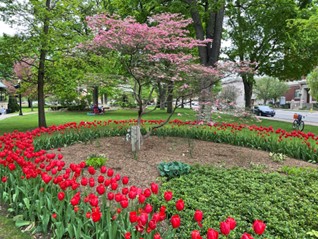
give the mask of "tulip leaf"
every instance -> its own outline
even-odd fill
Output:
[[[30,200],[27,198],[23,198],[23,201],[25,205],[28,210],[30,209]]]
[[[29,221],[17,220],[15,223],[16,227],[20,227],[27,226],[31,224],[31,221]]]

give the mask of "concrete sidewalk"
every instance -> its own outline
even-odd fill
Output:
[[[19,113],[12,113],[8,114],[0,115],[0,120],[3,120],[7,118],[18,116],[23,117],[23,115],[35,114],[39,113],[36,111],[32,112],[22,113],[24,114],[20,116]]]

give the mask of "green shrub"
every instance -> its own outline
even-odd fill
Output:
[[[182,175],[187,174],[190,172],[190,166],[184,163],[176,161],[172,161],[174,162],[167,162],[169,163],[163,162],[158,165],[158,169],[161,177],[166,177],[169,179],[176,177],[178,177]]]
[[[8,109],[9,113],[11,113],[19,111],[19,105],[17,101],[17,98],[14,96],[9,96]]]
[[[105,165],[106,161],[107,163],[108,158],[101,154],[99,155],[91,155],[87,158],[86,163],[87,166],[93,166],[95,168],[99,168],[104,165]]]

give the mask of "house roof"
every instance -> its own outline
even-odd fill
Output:
[[[7,88],[4,84],[0,82],[0,88]]]

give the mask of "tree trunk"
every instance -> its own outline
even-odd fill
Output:
[[[198,116],[198,120],[200,121],[209,122],[211,121],[212,103],[212,86],[211,82],[206,79],[202,79],[201,82],[200,86],[201,90],[199,99],[200,109],[201,109],[199,114]]]
[[[242,77],[244,86],[245,98],[245,106],[246,110],[250,110],[252,106],[251,103],[252,94],[253,90],[254,79],[253,75],[249,74],[246,74],[242,75]]]
[[[166,87],[164,87],[159,81],[158,85],[159,101],[160,110],[164,110],[165,109],[166,97]]]
[[[93,105],[98,105],[98,86],[94,86],[93,89]]]
[[[28,108],[31,108],[31,111],[34,111],[33,104],[33,99],[29,97],[28,100]]]
[[[168,84],[167,95],[168,93],[167,100],[167,113],[172,113],[173,111],[173,93],[174,85],[172,81],[171,80]]]
[[[215,66],[216,62],[218,61],[220,52],[222,35],[223,24],[224,14],[225,5],[219,0],[214,0],[212,4],[219,4],[220,6],[215,10],[210,10],[215,8],[215,6],[210,6],[208,1],[205,2],[205,15],[208,16],[205,23],[206,29],[206,34],[204,31],[203,24],[200,16],[198,2],[197,0],[185,0],[186,3],[190,5],[190,11],[197,39],[202,40],[209,38],[213,39],[212,43],[207,44],[207,46],[198,46],[199,51],[200,63],[206,66]],[[211,115],[209,116],[206,114],[211,114],[212,102],[212,86],[206,87],[212,82],[204,83],[204,79],[199,79],[199,83],[201,88],[200,91],[199,102],[200,106],[199,119],[204,120],[211,119]]]
[[[41,127],[47,127],[46,122],[45,113],[44,109],[45,105],[44,84],[45,68],[45,65],[46,51],[42,49],[40,54],[40,58],[38,78],[38,126]]]
[[[108,94],[106,94],[108,93],[104,94],[104,103],[107,104],[108,102]]]
[[[222,35],[223,25],[224,14],[225,8],[223,4],[218,10],[218,11],[214,13],[210,13],[210,18],[212,19],[208,22],[211,23],[207,25],[207,38],[213,38],[212,47],[210,46],[211,44],[208,45],[208,57],[209,55],[208,61],[208,65],[211,66],[215,66],[215,65],[219,58],[221,46]],[[217,4],[218,0],[213,1]]]
[[[45,68],[45,64],[47,52],[47,45],[48,39],[47,39],[49,32],[49,19],[47,16],[44,20],[43,30],[44,36],[43,42],[40,51],[39,64],[38,73],[38,77],[37,81],[38,85],[38,126],[41,127],[47,127],[45,115],[45,101],[44,88]],[[46,10],[50,12],[50,8],[51,0],[46,0]]]

